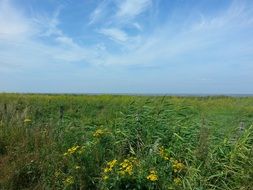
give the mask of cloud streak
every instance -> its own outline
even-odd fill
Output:
[[[128,39],[128,35],[123,31],[117,28],[104,28],[99,31],[100,33],[105,35],[109,37],[109,38],[118,42],[126,42]]]
[[[152,4],[152,0],[125,0],[127,1],[122,1],[118,2],[118,9],[116,13],[116,17],[119,19],[124,19],[129,20],[133,19],[140,14],[145,11],[149,8],[150,8]]]
[[[142,32],[143,28],[139,22],[135,19],[143,13],[152,8],[152,0],[129,0],[121,1],[113,0],[115,1],[109,0],[104,0],[99,4],[91,14],[89,24],[92,24],[99,21],[103,18],[104,24],[101,29],[97,30],[100,34],[103,34],[110,39],[118,43],[127,42],[129,38],[134,39],[139,38],[139,33]],[[133,35],[128,35],[125,28],[131,28],[136,30],[137,34]],[[109,7],[114,7],[114,11],[108,12]],[[130,42],[133,43],[133,41]]]

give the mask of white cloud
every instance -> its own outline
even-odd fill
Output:
[[[97,21],[100,17],[102,10],[100,7],[98,7],[93,11],[95,12],[92,12],[91,16],[90,14],[90,20],[89,24],[92,24]]]
[[[55,40],[60,43],[64,45],[70,46],[74,47],[78,45],[75,43],[74,42],[72,38],[62,35],[57,37],[56,36]]]
[[[169,21],[170,24],[166,24],[155,29],[153,32],[140,37],[140,41],[138,46],[120,54],[107,56],[106,64],[111,65],[156,65],[182,63],[191,63],[195,60],[196,64],[199,63],[204,64],[208,62],[214,62],[214,64],[226,60],[233,61],[237,60],[238,62],[243,61],[249,56],[253,58],[250,52],[253,51],[253,40],[248,33],[253,27],[253,23],[249,22],[252,18],[253,14],[252,3],[250,7],[243,3],[236,2],[240,4],[231,4],[231,6],[221,14],[208,17],[204,17],[197,23],[195,22],[196,18],[181,22],[179,29],[173,27],[179,24]],[[134,42],[128,40],[126,44],[130,44]],[[205,57],[205,62],[200,62]],[[244,30],[248,32],[244,34]]]
[[[210,18],[207,18],[203,15],[201,15],[201,20],[195,24],[193,25],[192,29],[197,30],[216,30],[221,31],[217,29],[227,30],[239,28],[243,27],[252,26],[253,23],[251,22],[253,17],[253,8],[252,4],[248,4],[238,1],[233,1],[227,10],[223,12],[224,13]]]
[[[117,28],[106,28],[99,30],[100,33],[105,35],[107,36],[111,39],[118,42],[126,42],[128,40],[128,36],[124,31]]]
[[[9,72],[18,71],[35,68],[40,70],[41,69],[59,67],[59,62],[61,68],[70,63],[78,61],[82,61],[83,63],[100,64],[100,62],[97,57],[101,57],[101,55],[106,50],[100,50],[102,53],[96,53],[97,47],[95,46],[82,46],[78,44],[70,37],[65,34],[58,26],[60,22],[58,18],[61,10],[59,7],[51,16],[47,15],[34,15],[28,18],[20,8],[13,5],[10,1],[2,0],[0,3],[0,58],[1,58],[0,65],[0,72]],[[50,41],[53,43],[45,43],[44,41],[48,42]]]
[[[143,29],[141,25],[137,22],[135,22],[134,21],[133,26],[140,31],[143,31]]]
[[[123,18],[126,19],[132,19],[139,15],[140,14],[148,9],[152,4],[152,0],[127,0],[123,1],[119,1],[118,6],[118,10],[116,14],[116,18],[117,17],[121,19]]]
[[[142,26],[135,19],[142,13],[148,10],[152,5],[152,0],[127,0],[123,1],[115,0],[103,0],[90,15],[90,20],[89,24],[92,24],[102,19],[104,21],[102,25],[102,29],[96,32],[102,33],[112,40],[118,43],[129,41],[130,38],[125,28],[133,28],[138,32],[142,32],[143,30]],[[135,36],[131,36],[131,39],[135,39],[139,38],[139,34],[135,34]]]
[[[93,24],[101,20],[103,20],[107,19],[106,23],[113,24],[118,24],[131,21],[132,20],[136,18],[137,16],[151,8],[152,4],[152,0],[119,0],[103,0],[102,2],[98,4],[98,5],[90,15],[90,19],[89,24]]]
[[[93,24],[97,22],[101,19],[109,15],[106,14],[110,14],[108,12],[108,7],[111,2],[110,0],[102,0],[102,2],[100,2],[93,12],[90,14],[90,18],[89,25]]]
[[[62,9],[62,7],[58,7],[53,13],[52,15],[45,14],[41,14],[33,16],[32,20],[36,23],[40,33],[39,34],[40,36],[44,36],[49,37],[54,35],[59,36],[63,35],[63,33],[58,27],[58,26],[60,23],[59,19],[58,18]]]
[[[0,0],[0,39],[13,39],[11,40],[18,39],[23,39],[31,35],[35,32],[31,22],[27,19],[22,16],[22,12],[12,6],[10,2],[6,0],[2,0],[1,2]]]

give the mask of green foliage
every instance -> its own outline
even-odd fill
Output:
[[[30,163],[26,163],[15,171],[10,181],[9,187],[12,189],[17,189],[34,188],[39,180],[41,173],[39,168],[37,164],[32,161]]]
[[[96,96],[54,95],[32,95],[0,94],[0,171],[4,174],[0,176],[0,189],[134,189],[138,190],[153,189],[250,189],[253,185],[253,98],[207,97],[152,97],[130,96],[112,96],[108,95]],[[239,127],[243,123],[244,128]]]

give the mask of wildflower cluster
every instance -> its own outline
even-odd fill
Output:
[[[77,152],[78,149],[79,151],[80,147],[81,146],[76,145],[78,146],[74,146],[68,149],[67,152],[64,153],[64,157],[65,156],[71,155]]]
[[[62,175],[62,173],[59,169],[58,171],[55,171],[54,176],[57,178]]]
[[[120,169],[119,173],[120,175],[124,175],[129,174],[127,175],[132,175],[133,171],[133,166],[136,162],[137,164],[137,159],[132,157],[128,159],[123,159],[125,160],[121,163],[120,164]]]
[[[181,179],[179,177],[175,177],[177,178],[173,178],[175,179],[173,180],[176,185],[179,185],[181,183]]]
[[[104,169],[104,173],[108,173],[112,171],[113,168],[117,162],[117,160],[115,159],[109,162],[107,162],[107,165]]]
[[[65,186],[68,186],[74,184],[74,180],[73,176],[69,176],[63,181],[65,182],[63,182]]]
[[[110,173],[113,169],[117,162],[117,160],[115,159],[109,162],[107,162],[106,166],[103,170],[104,173],[103,174],[102,178],[105,182],[109,177],[108,173]]]
[[[107,175],[103,175],[102,179],[105,181],[110,178],[109,177],[108,175]]]
[[[181,184],[181,178],[179,177],[181,172],[185,169],[185,165],[177,160],[171,159],[172,163],[172,168],[174,173],[174,177],[173,182],[177,185]]]
[[[168,155],[165,151],[165,150],[163,146],[159,148],[159,155],[165,160],[169,160],[169,156]]]
[[[101,137],[105,132],[105,131],[101,129],[97,129],[93,134],[94,137]]]
[[[185,167],[186,166],[182,163],[176,160],[174,160],[173,163],[172,168],[173,166],[173,171],[176,173],[181,172]]]
[[[171,162],[172,166],[173,174],[173,179],[174,177],[173,182],[177,185],[179,185],[181,182],[181,177],[180,179],[181,172],[185,169],[185,165],[181,162],[177,160],[176,161],[173,157],[169,157],[168,153],[166,151],[162,145],[159,149],[159,153],[158,151],[160,157],[167,161],[167,160]],[[151,174],[148,176],[149,178],[150,181],[153,176],[152,174]]]
[[[153,182],[158,180],[158,176],[156,171],[155,170],[151,170],[148,176],[147,175],[147,179]]]

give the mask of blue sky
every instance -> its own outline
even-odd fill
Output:
[[[21,0],[0,0],[0,91],[4,92],[97,93],[204,93],[219,94],[234,93],[238,94],[253,93],[253,0],[137,0]]]

